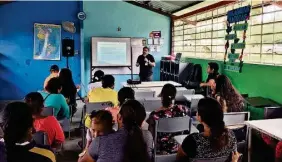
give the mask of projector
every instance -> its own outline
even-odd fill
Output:
[[[140,80],[136,80],[128,79],[127,82],[127,84],[133,85],[137,84],[141,84],[141,81]]]

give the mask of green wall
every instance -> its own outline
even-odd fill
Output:
[[[223,64],[224,63],[220,61],[216,61],[220,66],[220,72],[223,74],[227,75],[231,80],[234,86],[238,89],[240,93],[249,94],[249,96],[259,96],[269,98],[280,103],[282,103],[282,67],[276,66],[270,66],[250,64],[244,64],[243,66],[242,73],[239,73],[222,70]],[[203,78],[205,79],[207,76],[206,71],[208,62],[211,62],[211,60],[195,59],[189,58],[185,58],[184,61],[186,62],[190,62],[194,63],[201,64],[203,69]]]

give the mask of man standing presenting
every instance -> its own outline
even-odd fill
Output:
[[[144,47],[143,50],[143,54],[138,57],[136,65],[137,67],[140,66],[140,71],[139,73],[140,81],[152,81],[153,72],[152,68],[155,66],[155,62],[154,57],[150,54],[149,53],[149,49],[148,47]]]

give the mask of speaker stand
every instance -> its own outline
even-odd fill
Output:
[[[69,58],[70,57],[66,56],[66,68],[70,69],[69,68]]]

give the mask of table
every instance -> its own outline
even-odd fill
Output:
[[[193,98],[194,99],[199,99],[197,100],[204,98],[204,96],[200,94],[196,94],[192,95],[184,95],[184,97],[187,101],[191,102]]]
[[[175,86],[175,87],[179,87],[183,86],[179,83],[172,81],[154,81],[150,82],[142,82],[141,84],[137,84],[133,85],[127,84],[127,82],[122,82],[122,86],[125,87],[140,88],[145,88],[158,87],[162,87],[166,84],[171,84]]]
[[[282,140],[282,131],[281,127],[282,123],[282,119],[270,119],[266,120],[259,120],[247,121],[245,122],[248,127],[248,162],[251,162],[251,143],[252,129],[254,129],[263,133],[270,136],[271,137],[276,139],[280,141]]]
[[[253,120],[259,120],[264,118],[264,108],[267,107],[278,107],[282,105],[270,99],[262,97],[249,97],[245,99],[247,103],[247,111],[250,111],[250,119]]]
[[[246,99],[247,103],[251,106],[256,107],[262,107],[260,108],[267,107],[280,106],[282,105],[270,99],[261,97],[249,97],[247,98]]]

